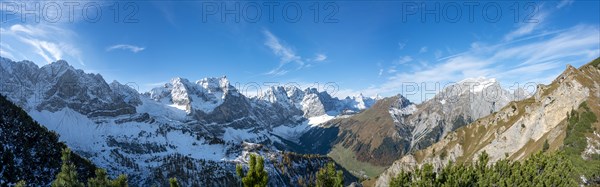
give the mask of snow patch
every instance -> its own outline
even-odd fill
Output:
[[[468,78],[461,81],[458,83],[465,85],[470,85],[469,88],[470,90],[471,88],[473,92],[482,92],[485,88],[494,84],[498,82],[497,81],[495,78],[491,78],[480,77],[476,78]]]
[[[326,114],[324,115],[313,117],[308,118],[308,124],[312,127],[317,126],[330,120],[335,118],[335,116],[331,116]]]

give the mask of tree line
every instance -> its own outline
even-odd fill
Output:
[[[471,164],[458,164],[450,162],[442,168],[435,170],[431,164],[427,163],[418,168],[413,171],[402,171],[395,176],[390,182],[390,187],[419,186],[443,187],[448,186],[537,186],[576,186],[577,182],[570,176],[574,169],[569,159],[561,152],[549,153],[545,154],[541,151],[522,161],[511,161],[507,159],[503,159],[491,164],[489,162],[489,156],[485,151],[480,155],[475,163]]]
[[[79,180],[78,177],[77,169],[71,158],[71,149],[65,148],[62,152],[62,164],[60,172],[56,175],[56,179],[51,183],[51,187],[128,187],[128,180],[127,175],[122,174],[114,179],[110,179],[105,169],[95,169],[95,177],[87,179],[87,185]],[[249,169],[245,174],[241,165],[236,165],[236,172],[241,180],[241,186],[248,187],[265,187],[268,183],[268,174],[264,167],[264,159],[260,156],[251,153],[249,163]],[[335,170],[335,165],[333,162],[329,162],[316,173],[317,177],[315,186],[320,187],[342,187],[344,182],[343,177],[343,172],[340,170]],[[176,178],[174,177],[169,179],[169,187],[179,187],[180,185]],[[25,181],[21,180],[14,185],[17,187],[22,187],[27,186]]]
[[[236,168],[236,172],[241,179],[241,185],[244,187],[263,187],[267,186],[268,182],[268,176],[267,172],[264,168],[264,159],[260,156],[251,153],[249,161],[249,167],[246,173],[244,173],[242,165],[237,164]],[[306,184],[307,186],[328,187],[343,187],[344,182],[343,173],[341,170],[336,170],[334,162],[329,162],[323,167],[318,170],[316,174],[316,179],[315,184]]]

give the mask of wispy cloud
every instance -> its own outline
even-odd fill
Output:
[[[400,65],[413,61],[413,58],[410,56],[404,56],[400,57],[397,61],[396,59],[395,64],[399,64]]]
[[[403,86],[416,83],[420,86],[424,83],[440,83],[442,87],[448,83],[455,82],[471,77],[494,77],[506,84],[519,83],[519,84],[532,82],[539,83],[549,83],[540,81],[550,81],[560,72],[566,63],[584,63],[599,56],[600,52],[599,44],[600,38],[600,27],[589,25],[578,25],[573,27],[550,34],[540,34],[514,42],[499,41],[499,43],[492,45],[486,45],[482,44],[474,45],[468,50],[453,56],[443,58],[439,63],[421,67],[417,71],[399,72],[390,76],[387,81],[382,84],[359,91],[368,95],[373,95],[379,93],[389,95],[403,93]],[[424,101],[423,95],[416,95],[419,97],[408,98],[417,102]]]
[[[10,45],[6,43],[1,43],[0,41],[0,56],[7,57],[13,59],[15,59],[15,57],[12,53],[14,52],[14,50]]]
[[[557,6],[555,7],[559,9],[564,7],[567,6],[571,5],[574,1],[575,0],[561,0]]]
[[[428,51],[428,47],[426,46],[424,46],[420,48],[419,53],[424,53]]]
[[[528,20],[526,20],[522,23],[518,25],[518,28],[510,32],[504,36],[504,40],[506,41],[510,41],[516,38],[530,34],[537,30],[541,28],[545,22],[544,22],[548,16],[551,12],[548,10],[543,10],[545,11],[540,11],[538,12],[532,17]],[[541,9],[542,4],[537,9]]]
[[[327,56],[324,54],[317,54],[313,59],[313,61],[319,62],[323,62],[323,61],[327,60]]]
[[[264,29],[263,33],[266,37],[265,45],[270,48],[274,55],[276,55],[279,59],[279,65],[265,74],[272,75],[276,76],[283,75],[293,70],[298,70],[304,68],[310,67],[312,66],[311,62],[322,62],[327,60],[328,58],[325,54],[321,53],[317,53],[314,58],[304,58],[296,54],[292,47],[286,44],[276,36],[269,31]]]
[[[299,55],[298,57],[295,52],[289,47],[282,44],[277,37],[267,30],[264,30],[263,32],[267,38],[264,44],[270,48],[274,54],[280,58],[280,62],[278,66],[267,73],[269,75],[283,75],[289,72],[282,67],[291,62],[295,62],[301,67],[304,63]]]
[[[1,48],[0,49],[0,56],[5,57],[12,58],[10,59],[15,59],[14,55],[12,53]]]
[[[29,49],[25,51],[33,51],[33,53],[40,56],[45,61],[48,63],[70,57],[82,64],[83,66],[84,64],[81,58],[81,52],[74,44],[75,33],[67,29],[52,25],[40,24],[33,25],[21,24],[14,24],[7,28],[0,28],[0,36],[2,39],[1,51],[6,55],[15,56],[8,51],[18,51],[7,46],[27,46],[34,49],[33,50]]]
[[[136,45],[122,44],[119,44],[115,45],[107,47],[106,51],[112,51],[117,49],[124,50],[128,50],[134,53],[137,53],[142,51],[145,50],[145,47],[135,46]]]
[[[399,42],[398,45],[398,49],[401,50],[405,48],[406,44],[402,42]]]

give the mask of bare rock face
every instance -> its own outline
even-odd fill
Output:
[[[498,82],[494,79],[476,78],[471,78],[450,86],[446,88],[432,99],[417,106],[416,112],[406,118],[406,123],[415,127],[413,132],[411,150],[419,150],[425,148],[438,141],[448,133],[473,121],[497,111],[510,102],[524,99],[524,90],[518,90],[512,93],[502,88]]]
[[[498,111],[509,102],[522,99],[526,93],[522,90],[518,90],[512,93],[502,88],[495,79],[476,78],[465,80],[446,88],[431,99],[417,105],[400,95],[379,100],[371,107],[360,113],[347,118],[329,121],[327,127],[336,129],[338,135],[332,138],[328,128],[315,129],[305,135],[308,142],[303,143],[311,146],[315,138],[327,146],[336,147],[343,147],[352,151],[357,161],[381,167],[388,167],[396,160],[407,154],[423,149],[441,140],[451,132],[472,122],[475,120]],[[319,138],[319,134],[324,135]]]
[[[183,78],[174,78],[170,82],[140,95],[130,84],[115,82],[107,84],[99,74],[87,74],[70,66],[64,61],[59,61],[40,67],[29,61],[16,62],[0,57],[0,93],[23,109],[48,129],[57,132],[62,140],[75,151],[113,174],[128,173],[131,184],[135,186],[164,185],[166,181],[160,181],[174,174],[181,176],[181,183],[186,186],[237,185],[239,180],[235,175],[235,164],[244,164],[248,160],[244,157],[249,151],[239,149],[246,145],[254,145],[265,148],[253,152],[268,157],[266,167],[272,179],[270,186],[296,185],[300,178],[308,179],[307,171],[313,173],[330,159],[322,157],[285,154],[277,150],[285,150],[289,144],[293,145],[293,138],[312,128],[308,118],[326,115],[332,118],[346,110],[356,112],[369,106],[366,98],[343,100],[332,97],[326,92],[320,92],[314,89],[301,90],[295,87],[271,87],[263,96],[248,98],[231,85],[226,77],[206,78],[193,82]],[[348,103],[359,104],[360,108]],[[354,177],[350,182],[358,180]]]
[[[436,168],[442,167],[450,161],[457,162],[472,162],[484,151],[489,154],[491,163],[505,157],[516,160],[524,159],[536,150],[541,149],[541,144],[531,144],[531,142],[541,142],[543,138],[549,142],[560,142],[566,127],[563,122],[571,110],[577,109],[579,105],[585,101],[598,113],[600,69],[589,64],[577,69],[570,66],[549,85],[539,85],[537,90],[530,98],[519,101],[509,103],[496,112],[481,118],[465,126],[447,134],[438,142],[428,147],[401,158],[379,176],[376,186],[388,186],[391,178],[402,170],[409,171],[425,163],[431,163]],[[587,137],[589,147],[594,147],[594,137]],[[525,94],[516,93],[517,97]],[[490,105],[482,107],[493,107]]]
[[[31,62],[14,62],[5,58],[0,59],[2,65],[2,80],[3,94],[6,94],[8,98],[27,109],[57,111],[68,107],[80,113],[91,117],[104,116],[115,116],[135,113],[135,101],[139,100],[136,95],[130,95],[129,101],[134,101],[131,103],[124,102],[122,95],[117,89],[110,87],[99,74],[87,74],[80,70],[75,69],[64,61],[59,61],[46,65],[41,68]]]

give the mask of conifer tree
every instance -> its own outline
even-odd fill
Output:
[[[406,171],[402,171],[390,180],[390,187],[409,186],[575,186],[576,182],[571,175],[574,171],[573,166],[568,158],[562,152],[547,154],[543,154],[541,151],[532,155],[528,158],[522,161],[511,162],[508,158],[502,159],[494,163],[488,165],[489,161],[489,155],[484,152],[480,154],[477,160],[474,164],[455,164],[451,162],[437,172],[433,170],[431,164],[425,164],[420,168],[415,169],[414,172]]]
[[[61,167],[61,171],[57,174],[56,180],[52,182],[52,187],[82,187],[85,185],[79,181],[78,180],[77,171],[75,165],[72,163],[71,158],[71,153],[70,149],[66,148],[64,148],[62,153],[62,157],[61,158],[63,163]]]
[[[179,182],[178,184],[177,178],[173,177],[174,178],[170,178],[169,181],[170,187],[179,187]]]
[[[108,186],[110,182],[108,178],[108,176],[106,170],[102,169],[97,169],[95,172],[96,177],[88,179],[88,187],[104,187]]]
[[[121,174],[115,179],[111,181],[110,182],[110,186],[115,187],[128,187],[128,180],[127,175],[123,174]]]
[[[237,165],[236,167],[236,171],[238,175],[242,178],[242,182],[244,187],[265,187],[268,183],[268,175],[266,171],[265,169],[264,171],[264,160],[262,157],[252,154],[250,156],[249,164],[249,168],[248,173],[244,175],[242,166],[241,165]]]
[[[26,187],[27,185],[25,181],[23,180],[20,181],[15,184],[15,187]]]
[[[4,170],[1,177],[5,180],[9,182],[14,182],[18,179],[15,178],[16,174],[16,170],[14,160],[14,156],[11,150],[5,150],[2,155],[0,167],[0,171]]]
[[[105,169],[97,169],[95,172],[96,177],[88,179],[87,187],[127,187],[128,185],[127,180],[127,176],[125,175],[121,175],[115,179],[114,180],[110,180]]]
[[[343,175],[342,171],[336,171],[335,169],[335,165],[332,161],[324,167],[320,169],[317,173],[317,186],[320,187],[342,187],[343,185]]]
[[[412,178],[412,173],[410,172],[405,172],[403,169],[399,174],[390,181],[390,186],[395,187],[409,187],[411,186]]]

